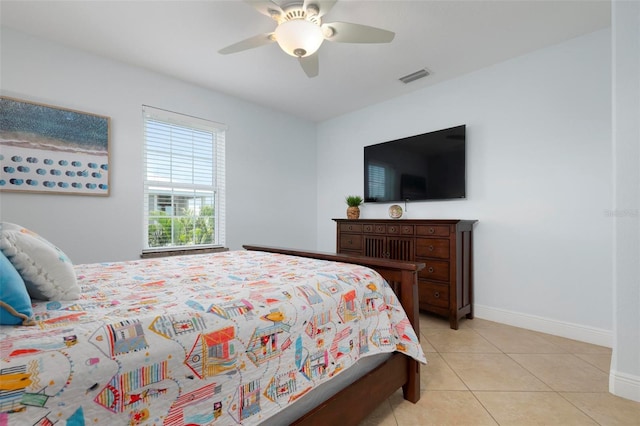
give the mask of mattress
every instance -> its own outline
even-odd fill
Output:
[[[421,346],[395,294],[376,272],[363,266],[252,251],[235,251],[215,254],[186,256],[74,266],[82,292],[79,301],[46,301],[34,303],[36,327],[0,327],[0,424],[157,424],[174,425],[197,424],[259,424],[292,406],[326,382],[346,374],[359,360],[398,350],[425,363]]]

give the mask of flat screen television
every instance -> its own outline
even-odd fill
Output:
[[[466,125],[459,126],[381,143],[364,147],[364,202],[390,202],[461,199],[466,198]]]

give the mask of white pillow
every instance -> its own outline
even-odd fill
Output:
[[[72,263],[65,253],[45,239],[33,232],[21,226],[12,223],[2,222],[0,226],[0,249],[18,271],[25,283],[29,294],[32,299],[47,300],[74,300],[79,298],[80,290]]]

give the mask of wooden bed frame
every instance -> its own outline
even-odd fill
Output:
[[[356,425],[365,418],[399,388],[403,387],[403,394],[405,399],[414,403],[420,399],[420,364],[413,359],[397,351],[384,363],[303,416],[292,424],[297,425],[325,425],[329,424]],[[425,263],[401,261],[350,255],[316,252],[255,245],[244,245],[245,250],[251,250],[305,257],[324,260],[363,265],[375,270],[390,284],[397,295],[418,337],[420,336],[417,273],[425,267]]]

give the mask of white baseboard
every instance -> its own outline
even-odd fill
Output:
[[[479,318],[554,335],[584,342],[611,348],[613,344],[613,333],[612,331],[570,323],[542,317],[486,306],[474,304],[474,316]]]
[[[618,372],[611,370],[609,377],[609,390],[612,394],[635,401],[640,402],[640,377]]]

